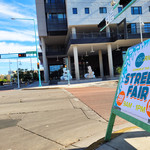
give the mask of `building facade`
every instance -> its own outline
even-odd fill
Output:
[[[41,48],[42,48],[44,72],[45,81],[48,82],[50,78],[57,78],[59,79],[62,73],[61,68],[66,64],[72,75],[75,79],[79,80],[83,78],[85,73],[87,73],[87,66],[91,66],[92,69],[95,73],[96,77],[104,78],[108,76],[112,78],[117,74],[116,68],[122,66],[124,57],[128,48],[132,46],[141,42],[141,32],[142,34],[142,39],[145,40],[150,37],[150,0],[138,0],[122,14],[116,19],[105,29],[101,33],[99,30],[98,25],[111,11],[113,7],[111,4],[111,0],[100,1],[100,0],[45,0],[36,0],[36,4],[38,27]],[[122,10],[122,6],[120,5],[113,11],[114,15],[118,14]],[[142,32],[140,29],[141,26]]]

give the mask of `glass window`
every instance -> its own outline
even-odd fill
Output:
[[[150,11],[150,5],[149,7],[149,13]]]
[[[62,14],[58,14],[58,19],[63,19],[64,17],[64,15]]]
[[[131,7],[131,13],[132,15],[137,14],[142,14],[142,7],[141,6],[139,7]]]
[[[122,7],[118,7],[118,12],[119,14],[122,10]]]
[[[100,13],[107,13],[107,8],[105,7],[100,7],[99,10]]]
[[[78,12],[77,13],[77,8],[72,8],[73,14],[77,14]]]
[[[51,21],[52,19],[52,14],[49,14],[48,17]]]
[[[137,33],[136,24],[134,23],[132,24],[131,25],[131,32],[132,34],[136,34]]]
[[[128,51],[122,51],[123,62],[124,62],[126,57],[126,52]]]
[[[60,19],[65,19],[66,18],[66,14],[48,14],[48,17],[50,20],[55,19],[62,20]]]
[[[150,23],[144,23],[144,33],[150,33]]]
[[[65,1],[63,0],[61,0],[61,3],[65,3]]]
[[[55,3],[55,0],[48,0],[48,3]]]
[[[85,8],[85,14],[89,14],[90,12],[89,13],[89,8]]]

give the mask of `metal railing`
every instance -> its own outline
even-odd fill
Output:
[[[67,20],[65,19],[55,19],[51,20],[47,20],[47,25],[48,31],[61,30],[67,30]]]
[[[72,34],[70,34],[70,38],[73,39],[86,39],[91,38],[89,39],[93,38],[91,39],[98,38],[110,38],[108,37],[107,37],[105,32],[100,32],[102,33],[98,32],[92,32],[86,33],[88,32],[84,33],[86,32],[79,32],[81,33],[76,33],[76,35]]]

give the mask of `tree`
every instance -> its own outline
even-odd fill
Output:
[[[6,75],[7,82],[8,81],[12,80],[11,79],[11,75]]]
[[[0,79],[4,80],[2,79],[4,79],[4,75],[0,75]]]
[[[26,71],[28,72],[25,72],[22,80],[26,82],[30,81],[32,78],[30,71]]]

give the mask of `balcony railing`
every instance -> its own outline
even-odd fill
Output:
[[[81,33],[77,33],[76,35],[76,39],[82,39],[95,38],[101,38],[106,37],[106,33],[92,32],[87,33],[83,32]],[[73,39],[74,39],[75,35],[73,34],[71,34],[70,38]]]
[[[47,47],[46,52],[47,57],[48,56],[55,55],[64,55],[66,51],[67,50],[63,47],[54,48],[50,47]]]
[[[110,33],[110,37],[107,36],[106,32],[92,32],[86,33],[88,32],[84,33],[86,32],[79,32],[81,33],[76,33],[76,35],[72,34],[71,33],[68,39],[69,41],[69,39],[72,40],[81,40],[82,43],[82,39],[84,41],[88,40],[86,41],[90,41],[91,39],[91,42],[95,40],[102,41],[102,42],[105,41],[112,41],[116,39],[117,35],[114,33]]]
[[[47,20],[47,27],[48,31],[62,31],[67,30],[67,20],[65,19],[55,19],[51,20]]]

